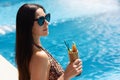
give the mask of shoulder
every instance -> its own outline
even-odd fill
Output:
[[[34,53],[31,59],[29,67],[31,73],[32,72],[36,72],[41,70],[42,69],[47,69],[47,68],[49,64],[49,60],[47,54],[43,51],[38,51]]]
[[[34,53],[32,57],[35,62],[38,61],[36,62],[40,61],[41,64],[45,62],[47,63],[48,61],[48,55],[42,50],[40,51],[36,51],[38,52]]]
[[[48,55],[46,53],[46,51],[45,53],[42,49],[42,51],[37,51],[34,56],[37,60],[48,60]]]
[[[31,59],[30,64],[30,68],[29,66],[30,71],[31,79],[36,80],[40,80],[41,79],[42,80],[46,80],[47,76],[49,72],[48,71],[49,62],[47,54],[43,51],[38,51],[34,53]]]
[[[33,67],[34,65],[37,66],[35,65],[39,66],[44,65],[42,66],[47,66],[49,62],[49,59],[47,54],[43,51],[38,51],[34,53],[32,57],[30,62],[30,66]]]

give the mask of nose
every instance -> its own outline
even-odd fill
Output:
[[[48,25],[49,23],[46,19],[44,23],[46,25]]]

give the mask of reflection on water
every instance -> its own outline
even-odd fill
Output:
[[[83,61],[83,72],[81,76],[81,77],[74,78],[73,80],[80,79],[95,80],[93,79],[103,80],[105,79],[110,80],[108,79],[114,80],[118,80],[120,75],[120,67],[119,69],[120,63],[120,42],[119,44],[120,38],[120,31],[119,24],[112,24],[108,22],[111,21],[112,18],[110,17],[105,17],[110,19],[109,20],[109,21],[102,21],[101,16],[96,16],[92,17],[83,17],[72,19],[66,20],[68,21],[63,21],[59,23],[56,23],[56,25],[51,25],[50,28],[50,33],[51,33],[48,37],[44,38],[43,38],[42,42],[45,43],[44,45],[63,66],[64,70],[69,59],[67,57],[66,59],[67,51],[63,42],[64,40],[69,41],[75,41],[79,50],[79,54],[81,58]],[[120,16],[114,16],[114,19],[118,18]],[[52,34],[52,33],[56,33],[57,34]],[[109,15],[107,14],[106,14],[107,16]],[[112,75],[113,77],[113,78],[111,77]],[[120,21],[116,22],[117,23]],[[107,23],[109,24],[104,24]],[[58,57],[61,56],[63,57]],[[65,63],[62,62],[64,61]],[[50,42],[50,46],[49,44]],[[61,59],[63,60],[60,60]]]

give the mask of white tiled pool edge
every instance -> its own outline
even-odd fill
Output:
[[[9,61],[7,61],[4,57],[0,55],[0,80],[18,80],[18,72],[16,68],[11,64],[10,65]]]

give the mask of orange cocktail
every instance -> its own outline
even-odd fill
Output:
[[[70,62],[74,62],[75,60],[79,58],[78,55],[78,51],[75,43],[72,44],[72,49],[69,49],[68,51]]]

